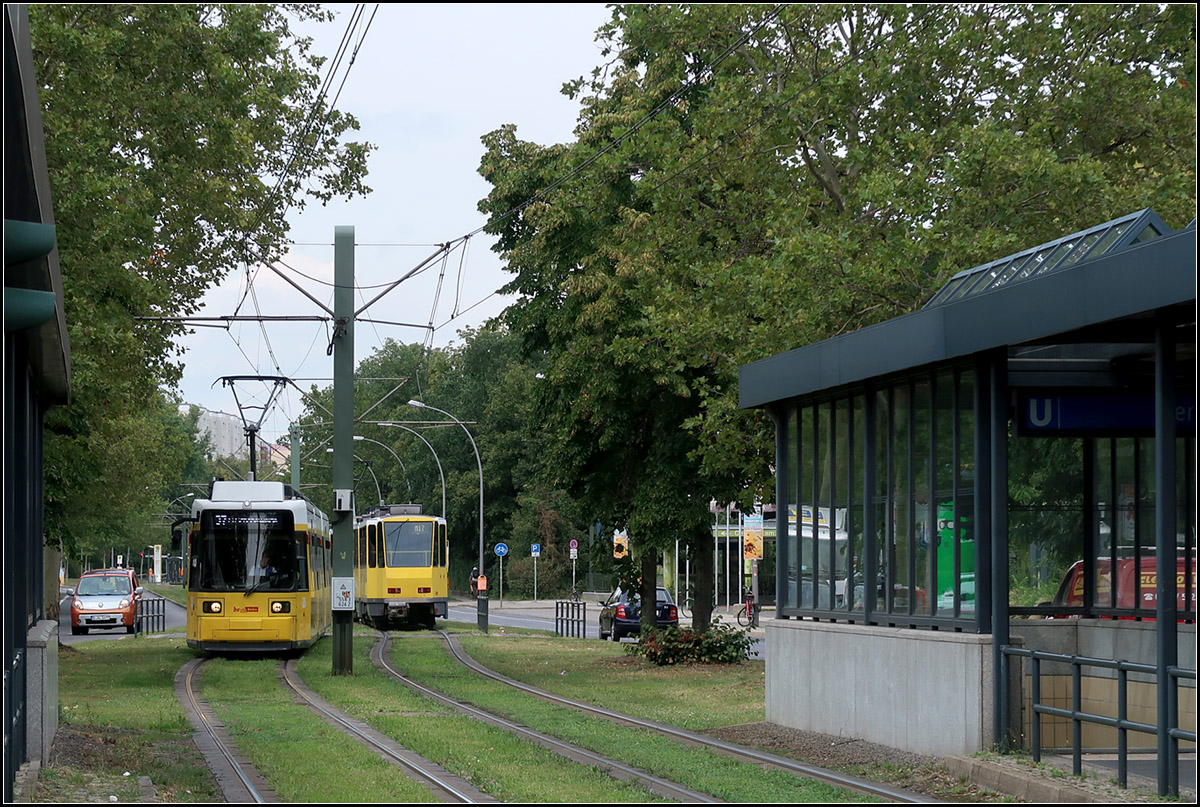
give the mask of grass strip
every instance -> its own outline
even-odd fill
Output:
[[[757,722],[765,719],[765,662],[749,661],[734,665],[687,665],[657,666],[627,652],[622,645],[595,641],[514,637],[502,642],[476,634],[459,637],[463,648],[483,665],[506,676],[581,702],[622,711],[628,714],[702,733],[719,727]]]
[[[210,802],[220,799],[220,791],[192,739],[192,728],[174,694],[174,674],[193,654],[182,639],[146,641],[131,638],[119,640],[99,640],[59,646],[59,724],[50,761],[39,773],[35,801],[67,803],[85,801],[98,791],[119,802],[141,800],[139,777],[150,777],[162,802]]]
[[[298,671],[308,686],[341,709],[417,753],[437,763],[502,801],[552,803],[639,803],[660,800],[640,786],[613,779],[600,770],[570,762],[536,744],[464,716],[404,687],[377,670],[368,658],[374,636],[355,635],[353,676],[332,676],[332,644],[326,641],[309,651],[298,665]]]
[[[874,801],[868,797],[777,770],[768,770],[652,733],[626,727],[564,707],[551,704],[474,673],[453,660],[439,638],[428,634],[393,636],[392,663],[405,674],[444,693],[522,723],[530,727],[682,785],[727,801],[806,803],[837,801]],[[526,669],[541,666],[529,660],[540,658],[536,649],[543,640],[473,637],[472,648],[518,645],[525,648]],[[620,709],[624,704],[618,699],[604,705]],[[612,650],[598,650],[599,658],[608,659]],[[577,644],[551,640],[551,646]],[[626,674],[626,689],[633,689]]]
[[[402,770],[329,724],[298,702],[293,692],[282,684],[278,675],[279,659],[244,660],[216,657],[205,667],[201,679],[202,692],[240,750],[266,778],[283,801],[308,803],[423,802],[437,801],[428,788],[405,775]]]

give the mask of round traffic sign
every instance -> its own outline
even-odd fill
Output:
[[[573,549],[577,549],[579,543],[577,539],[571,539],[569,543],[569,548]]]
[[[508,552],[508,548],[506,544],[501,542],[496,544],[494,550],[496,555],[501,557],[505,556]]]

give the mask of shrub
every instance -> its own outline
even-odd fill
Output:
[[[629,652],[643,657],[660,666],[684,663],[726,664],[739,663],[749,658],[752,640],[748,630],[740,630],[730,625],[715,623],[706,631],[700,632],[690,628],[670,628],[664,631],[644,630],[639,643],[626,646]]]

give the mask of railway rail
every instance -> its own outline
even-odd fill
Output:
[[[182,667],[176,677],[177,695],[197,732],[197,744],[204,755],[227,801],[239,803],[274,803],[279,801],[269,783],[238,750],[198,690],[198,680],[207,659],[193,659]],[[280,661],[281,680],[315,712],[336,728],[367,746],[401,768],[411,778],[424,784],[441,801],[452,803],[498,803],[497,799],[480,791],[465,781],[426,759],[408,750],[365,724],[346,715],[316,695],[296,676],[295,659]]]
[[[625,725],[656,732],[690,744],[704,746],[726,755],[763,766],[771,767],[861,793],[899,803],[937,803],[936,799],[862,778],[825,769],[785,757],[738,745],[676,727],[630,716],[582,702],[572,700],[508,678],[487,668],[469,656],[455,638],[443,631],[439,631],[454,657],[462,664],[484,676],[547,701],[601,717]]]
[[[195,743],[204,756],[228,803],[273,803],[278,801],[268,783],[254,768],[252,764],[238,753],[236,747],[226,733],[224,725],[215,715],[198,690],[198,680],[208,659],[199,658],[188,661],[181,667],[175,678],[176,695],[196,732]]]
[[[685,803],[724,803],[706,794],[698,792],[574,745],[497,716],[462,701],[457,700],[411,679],[394,668],[388,660],[389,634],[383,631],[371,652],[372,662],[388,675],[411,689],[449,707],[462,714],[500,728],[530,740],[572,761],[604,770],[617,779],[637,782],[662,797]]]
[[[284,682],[316,712],[332,725],[366,745],[401,767],[411,777],[426,784],[434,794],[440,796],[443,801],[458,803],[498,803],[498,799],[482,792],[464,780],[450,773],[440,766],[404,748],[391,739],[362,722],[350,717],[324,700],[300,681],[295,670],[296,660],[290,659],[281,664],[281,674]]]
[[[559,696],[498,674],[471,658],[453,636],[439,632],[457,662],[490,679],[555,704],[704,747],[738,759],[898,803],[925,803],[937,801],[925,796],[663,724],[641,719]],[[199,692],[198,681],[207,659],[194,659],[185,664],[176,676],[176,693],[197,732],[197,740],[228,802],[270,803],[279,801],[269,783],[240,753]],[[664,798],[687,803],[720,803],[720,800],[515,723],[434,690],[403,675],[389,663],[390,635],[382,631],[372,651],[372,661],[384,672],[406,686],[465,715],[520,735],[573,761],[605,770],[615,778],[636,782]],[[297,677],[294,658],[280,663],[281,683],[329,723],[393,762],[443,801],[463,803],[497,803],[496,799],[357,720],[353,719],[320,698]]]

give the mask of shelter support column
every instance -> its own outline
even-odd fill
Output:
[[[1178,794],[1178,756],[1169,752],[1174,742],[1169,733],[1177,726],[1177,715],[1170,713],[1168,668],[1178,664],[1176,553],[1176,383],[1174,323],[1170,315],[1160,311],[1156,317],[1155,350],[1155,497],[1157,604],[1157,688],[1158,794],[1165,797],[1169,789]]]
[[[1008,414],[1007,350],[997,350],[990,355],[987,389],[985,393],[989,440],[989,470],[987,512],[988,533],[985,537],[990,571],[989,581],[990,589],[993,679],[993,723],[994,741],[1003,747],[1007,747],[1008,681],[1002,674],[1001,648],[1010,643],[1009,613],[1008,490]]]
[[[784,606],[794,606],[788,599],[788,582],[789,554],[792,548],[789,533],[789,504],[788,487],[795,469],[789,468],[789,441],[795,438],[788,431],[788,418],[784,407],[773,407],[769,411],[775,423],[775,436],[776,472],[775,476],[776,498],[776,604],[777,614],[782,612]],[[799,519],[797,515],[797,530],[799,535]]]

